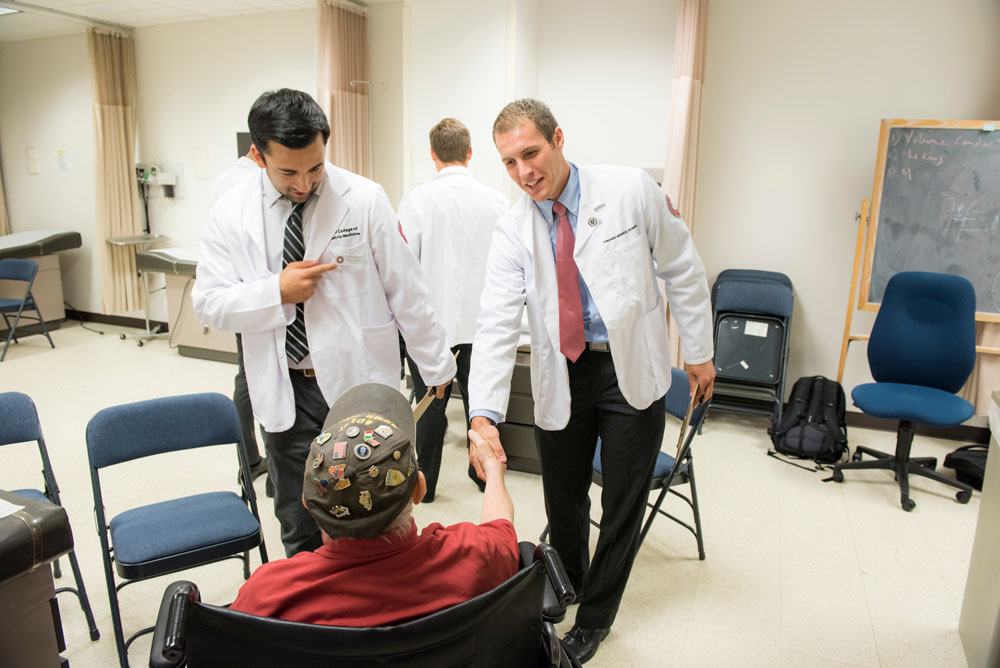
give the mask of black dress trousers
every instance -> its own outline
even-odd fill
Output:
[[[621,394],[611,354],[586,349],[575,363],[568,362],[571,397],[571,417],[565,429],[549,431],[534,427],[541,465],[545,503],[550,527],[550,542],[560,555],[581,603],[577,613],[576,624],[591,628],[607,628],[613,624],[638,547],[639,534],[649,492],[649,486],[664,432],[665,410],[662,397],[643,410],[634,409]],[[601,441],[603,479],[601,528],[593,559],[589,556],[590,504],[588,493],[592,479],[592,464],[598,437]]]

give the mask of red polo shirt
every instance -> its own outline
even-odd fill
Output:
[[[446,527],[438,523],[431,524],[418,534],[415,523],[411,522],[411,531],[405,535],[371,539],[346,538],[329,541],[316,551],[300,553],[291,558],[264,563],[241,588],[230,608],[257,615],[305,623],[360,627],[381,626],[421,617],[472,598],[493,588],[510,578],[517,571],[519,559],[515,529],[509,521],[501,519],[482,524],[462,523]]]

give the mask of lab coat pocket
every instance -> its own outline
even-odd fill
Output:
[[[363,327],[362,331],[364,342],[364,349],[369,381],[397,387],[400,381],[400,362],[398,332],[395,320],[391,319],[388,323],[382,325]]]
[[[601,257],[605,275],[614,292],[615,299],[620,303],[625,304],[645,300],[648,294],[648,278],[650,259],[649,249],[644,237],[640,237],[621,245],[610,244]]]
[[[349,299],[372,292],[378,284],[378,273],[367,241],[350,246],[345,246],[332,243],[326,247],[318,260],[322,263],[333,263],[338,265],[337,269],[324,275],[320,283],[320,287],[324,295],[332,299]]]
[[[649,362],[654,378],[656,396],[666,393],[671,378],[670,363],[669,340],[665,312],[665,304],[661,298],[652,310],[646,313],[644,317],[644,327],[649,357]]]

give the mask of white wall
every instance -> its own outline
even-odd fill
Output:
[[[671,86],[676,0],[624,0],[614,3],[565,0],[545,0],[541,5],[538,63],[538,92],[541,99],[549,104],[566,134],[566,155],[571,160],[586,164],[612,164],[662,169],[665,162]]]
[[[373,151],[373,179],[383,186],[390,200],[395,206],[406,191],[407,168],[410,163],[408,152],[410,148],[408,134],[410,129],[408,108],[409,44],[409,21],[410,7],[400,0],[371,5],[368,9],[369,45],[372,85]]]
[[[1000,115],[1000,4],[989,0],[957,0],[945,4],[934,0],[847,0],[831,3],[773,0],[749,3],[738,0],[712,0],[709,13],[696,230],[696,240],[712,278],[725,268],[751,268],[781,271],[791,276],[796,292],[789,379],[815,374],[836,376],[857,230],[854,214],[871,194],[880,118],[995,119]],[[853,344],[844,385],[847,390],[868,378],[864,344]],[[867,332],[868,313],[856,317],[856,330]]]
[[[506,2],[502,0],[467,2],[460,0],[421,0],[411,3],[410,46],[411,95],[408,118],[412,165],[409,188],[433,179],[436,172],[430,157],[428,131],[444,117],[453,117],[463,122],[470,130],[473,154],[470,169],[475,177],[497,188],[502,188],[506,177],[492,144],[491,131],[493,120],[505,102],[506,58],[505,50]]]
[[[11,228],[13,232],[43,229],[80,232],[83,244],[80,249],[59,253],[65,300],[77,308],[88,311],[101,311],[99,275],[96,270],[96,248],[105,241],[96,234],[93,127],[89,68],[85,34],[66,37],[0,43],[0,160]],[[59,176],[56,155],[57,150],[69,150],[70,172],[68,176]],[[27,171],[26,150],[29,146],[37,149],[39,174],[30,176]]]
[[[149,204],[152,231],[170,235],[170,246],[197,246],[209,209],[209,192],[212,182],[237,159],[236,132],[247,132],[246,118],[251,105],[262,92],[283,87],[296,88],[313,94],[316,88],[316,34],[314,9],[171,24],[139,29],[135,33],[138,86],[139,161],[156,163],[161,166],[182,165],[183,174],[182,197],[173,200],[159,199]],[[197,175],[194,162],[196,149],[204,149],[208,156],[208,174]]]
[[[481,180],[516,197],[519,193],[510,183],[494,150],[491,133],[492,123],[503,105],[517,97],[536,96],[550,105],[567,134],[567,157],[583,163],[608,163],[660,168],[664,163],[672,65],[675,1],[623,0],[611,7],[606,3],[565,0],[494,0],[472,3],[455,0],[413,0],[412,5],[412,112],[413,186],[434,177],[426,132],[442,117],[455,116],[469,126],[473,141],[472,172]]]

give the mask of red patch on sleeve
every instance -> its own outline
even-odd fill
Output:
[[[398,229],[399,232],[404,241],[408,244],[408,242],[407,238],[406,238],[401,225],[401,222],[397,221]],[[668,199],[668,205],[669,203],[669,197]]]
[[[679,210],[673,205],[669,195],[665,195],[668,208],[671,214],[676,218],[681,218],[681,214]]]

